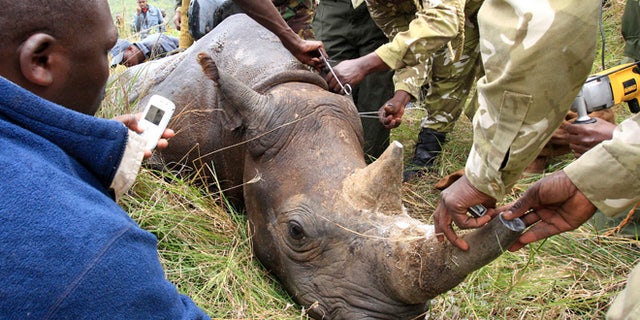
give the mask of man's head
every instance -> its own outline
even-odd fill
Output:
[[[142,12],[146,12],[146,9],[148,9],[147,0],[138,0],[137,2],[139,7],[144,11]]]
[[[141,63],[145,61],[145,56],[143,52],[136,45],[132,44],[127,40],[123,39],[119,39],[114,47],[110,51],[112,58],[111,63],[111,67],[115,67],[116,65],[121,64],[125,65],[126,67],[130,67]]]
[[[69,108],[87,114],[95,114],[104,96],[105,85],[109,74],[108,61],[108,53],[115,43],[117,34],[106,0],[85,1],[65,0],[24,0],[22,1],[7,1],[0,12],[0,25],[6,26],[0,30],[3,41],[0,45],[0,75],[41,97]]]

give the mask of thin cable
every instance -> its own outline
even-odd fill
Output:
[[[606,70],[605,63],[605,58],[604,54],[605,52],[605,36],[603,26],[603,1],[601,0],[600,3],[600,23],[601,43],[601,58],[602,70]]]

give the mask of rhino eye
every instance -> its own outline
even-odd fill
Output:
[[[303,239],[305,235],[303,227],[301,226],[296,222],[289,222],[288,227],[289,236],[295,240],[299,240]]]

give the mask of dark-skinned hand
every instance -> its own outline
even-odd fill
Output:
[[[570,147],[574,154],[577,158],[595,146],[603,141],[611,139],[615,128],[616,124],[601,119],[597,119],[597,121],[592,123],[585,123],[577,124],[565,123],[561,126],[567,133],[567,138]]]
[[[438,236],[438,240],[443,241],[445,236],[452,244],[463,250],[468,250],[469,246],[462,238],[458,237],[453,229],[452,222],[462,229],[477,228],[482,226],[489,222],[497,213],[493,210],[488,210],[487,214],[477,218],[472,217],[466,210],[475,205],[481,204],[488,208],[495,207],[496,200],[490,196],[478,190],[467,180],[466,176],[462,176],[451,185],[442,191],[440,200],[433,216],[435,224],[435,231]]]
[[[592,217],[597,208],[577,188],[569,178],[564,171],[558,171],[546,176],[538,181],[526,191],[524,195],[512,204],[496,209],[497,213],[504,211],[503,219],[510,220],[520,217],[526,225],[531,227],[521,235],[517,241],[508,250],[515,251],[530,243],[564,232],[576,229]]]
[[[389,70],[389,68],[373,51],[371,53],[355,59],[347,60],[341,62],[333,68],[334,71],[337,77],[344,86],[348,84],[352,87],[358,84],[368,75],[374,72],[379,71]],[[331,91],[337,93],[343,93],[340,85],[331,72],[328,72],[325,79],[327,82]]]
[[[285,46],[299,61],[312,67],[317,71],[321,71],[325,66],[324,62],[322,59],[318,50],[322,50],[323,54],[327,56],[322,42],[313,40],[305,40],[301,39],[290,45],[291,47]]]
[[[378,112],[379,120],[385,129],[392,129],[398,127],[401,123],[404,112],[406,105],[412,98],[410,94],[403,90],[399,90],[394,93],[394,96],[389,100],[380,108]]]
[[[113,119],[123,123],[126,127],[135,132],[140,133],[144,131],[139,125],[139,121],[142,117],[142,113],[135,114],[127,114],[118,116]],[[172,129],[166,128],[161,137],[158,141],[156,148],[161,150],[167,148],[169,143],[168,140],[175,136],[175,133]],[[152,150],[144,150],[144,159],[149,159],[152,155]]]

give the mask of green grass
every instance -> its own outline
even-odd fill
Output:
[[[131,193],[120,203],[143,228],[155,234],[159,241],[158,249],[168,278],[177,285],[181,292],[188,295],[212,317],[228,319],[252,318],[295,319],[302,312],[287,295],[275,279],[273,279],[253,256],[245,216],[232,210],[221,196],[209,194],[189,181],[184,181],[168,174],[155,172],[144,169]]]
[[[164,173],[143,169],[131,192],[121,200],[121,204],[141,226],[155,234],[159,240],[159,253],[168,278],[215,319],[307,319],[304,309],[293,301],[279,284],[252,255],[246,218],[226,203],[224,198],[217,194],[209,194],[192,181],[185,181]],[[492,263],[469,275],[465,281],[452,290],[433,299],[428,319],[603,319],[611,300],[624,286],[627,274],[638,261],[638,242],[616,236],[606,237],[586,225],[577,230],[550,238],[514,253],[507,252]],[[403,186],[403,200],[410,214],[429,222],[438,200],[438,193],[432,185],[441,177],[463,167],[472,142],[472,132],[469,120],[462,116],[449,138],[437,167],[421,181]],[[615,66],[622,51],[619,24],[624,0],[609,0],[611,6],[605,10],[606,67]],[[424,110],[412,109],[406,111],[403,126],[393,131],[393,137],[405,145],[406,160],[410,158]],[[108,117],[130,110],[128,106],[119,105],[116,100],[108,97],[101,116]],[[510,202],[541,176],[523,178],[505,200]],[[560,157],[549,167],[552,171],[560,169],[571,160],[567,157]],[[615,107],[621,119],[629,114],[625,107]],[[599,56],[594,64],[594,72],[602,69]],[[109,87],[109,95],[127,90]],[[128,0],[127,5],[134,5],[133,0]]]

